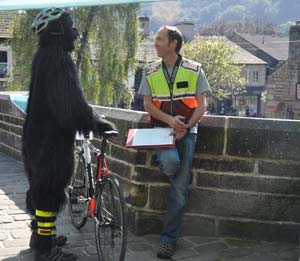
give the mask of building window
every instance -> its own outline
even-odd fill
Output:
[[[11,51],[9,47],[5,46],[0,46],[0,81],[7,81],[11,79],[11,75],[12,59]]]
[[[252,71],[248,70],[246,72],[246,82],[249,83],[251,82],[251,72]]]
[[[5,51],[0,51],[0,78],[4,78],[7,77],[8,70],[7,57],[7,52]]]
[[[257,71],[253,71],[253,82],[259,82],[259,72]]]
[[[245,71],[244,75],[247,83],[255,83],[259,82],[259,71],[255,70],[251,70],[249,69]]]

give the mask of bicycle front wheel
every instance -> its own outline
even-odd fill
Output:
[[[99,185],[98,189],[97,206],[95,220],[95,231],[97,250],[100,260],[111,261],[109,260],[121,261],[125,260],[127,232],[126,213],[126,208],[122,190],[118,181],[111,173],[103,179]]]
[[[85,225],[88,215],[88,186],[87,177],[85,173],[85,162],[81,151],[79,146],[74,152],[74,172],[70,184],[67,189],[67,202],[69,211],[73,225],[78,229],[79,229]]]

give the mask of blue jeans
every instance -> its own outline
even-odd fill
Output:
[[[160,170],[170,178],[170,190],[168,203],[164,220],[164,227],[161,236],[161,241],[165,241],[171,243],[176,243],[179,237],[180,233],[183,215],[187,200],[189,183],[196,140],[196,134],[192,133],[188,133],[182,140],[176,142],[176,146],[174,148],[166,149],[155,149],[160,165]]]

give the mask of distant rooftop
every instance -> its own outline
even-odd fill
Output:
[[[227,46],[232,48],[232,47],[236,48],[236,51],[233,56],[233,60],[238,64],[244,64],[242,65],[249,64],[267,64],[266,62],[259,58],[253,55],[249,52],[233,42],[224,36],[203,36],[202,38],[206,40],[212,39],[215,38],[220,38],[225,41]]]
[[[288,58],[289,39],[286,37],[282,37],[266,35],[254,35],[242,33],[236,33],[245,39],[246,40],[276,59],[276,60],[281,61],[286,61]]]
[[[137,51],[136,58],[138,61],[139,62],[148,64],[159,59],[157,56],[156,50],[154,44],[154,34],[151,35],[143,39],[140,44]]]
[[[231,41],[229,39],[225,38],[229,47],[235,47],[236,49],[236,51],[234,55],[233,56],[234,61],[239,64],[267,64],[266,62],[259,58],[253,55],[249,52]]]
[[[11,11],[0,11],[0,38],[10,38],[12,37],[12,33],[10,30],[10,26],[12,22],[13,17],[17,14],[16,13]]]

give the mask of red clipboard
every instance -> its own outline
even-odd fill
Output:
[[[126,147],[129,148],[139,148],[143,149],[152,148],[170,148],[175,146],[175,140],[173,136],[169,136],[172,131],[172,129],[170,128],[146,128],[142,129],[129,129],[126,143]]]

